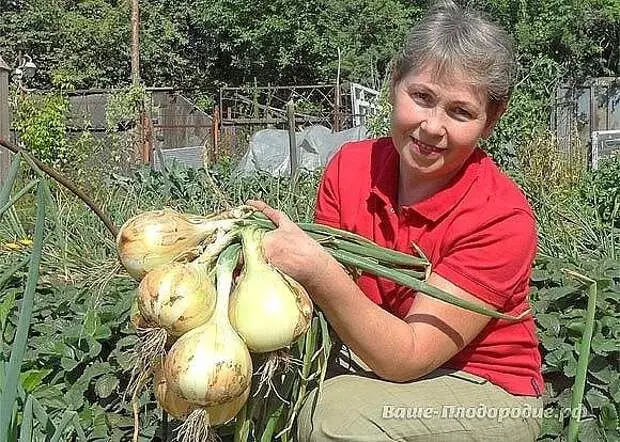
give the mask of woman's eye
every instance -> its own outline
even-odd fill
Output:
[[[416,92],[412,93],[413,98],[417,101],[426,103],[426,102],[430,101],[430,97],[427,93],[421,92]]]
[[[468,119],[472,118],[472,114],[467,110],[459,107],[454,110],[454,113],[459,117]]]

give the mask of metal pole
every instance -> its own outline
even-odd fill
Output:
[[[294,103],[291,99],[287,104],[287,115],[288,123],[289,139],[290,161],[291,172],[292,182],[295,183],[297,172],[297,162],[296,139],[296,133],[295,114]]]
[[[340,95],[341,91],[340,82],[341,60],[341,51],[339,46],[338,49],[338,67],[336,81],[335,89],[334,106],[335,110],[334,119],[334,126],[332,132],[338,132],[342,130],[341,111],[341,97]]]
[[[0,55],[0,138],[7,140],[9,140],[10,136],[9,101],[9,81],[10,69]],[[1,147],[0,148],[0,185],[4,180],[9,169],[12,155],[10,151]]]

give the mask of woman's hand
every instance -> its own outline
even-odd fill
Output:
[[[286,214],[273,208],[261,201],[249,200],[247,204],[259,210],[275,224],[277,228],[265,234],[263,242],[263,251],[268,262],[291,277],[304,286],[309,282],[321,277],[328,265],[329,260],[333,259],[326,250],[288,218]]]

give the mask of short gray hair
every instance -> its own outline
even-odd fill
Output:
[[[508,102],[512,92],[515,72],[515,63],[512,40],[505,31],[478,12],[460,8],[450,0],[439,2],[411,31],[402,50],[392,62],[392,87],[409,74],[417,71],[424,66],[432,66],[436,76],[450,75],[460,70],[469,78],[472,85],[483,90],[487,94],[489,105]]]

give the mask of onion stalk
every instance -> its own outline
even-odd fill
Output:
[[[263,255],[262,244],[265,230],[256,226],[248,226],[241,229],[240,234],[243,246],[244,266],[240,277],[230,300],[229,314],[231,323],[251,351],[258,353],[266,353],[289,346],[307,331],[313,314],[313,304],[305,289],[296,281],[269,264]]]
[[[320,243],[339,263],[362,272],[385,278],[423,294],[461,308],[493,318],[509,321],[520,321],[532,313],[529,309],[516,316],[504,314],[490,309],[478,303],[464,300],[425,282],[431,273],[432,269],[431,263],[416,244],[412,242],[412,248],[419,256],[414,256],[382,247],[362,236],[336,228],[312,223],[298,223],[297,225],[309,235]],[[258,225],[269,230],[277,227],[264,214],[256,212],[243,221],[244,225]]]

